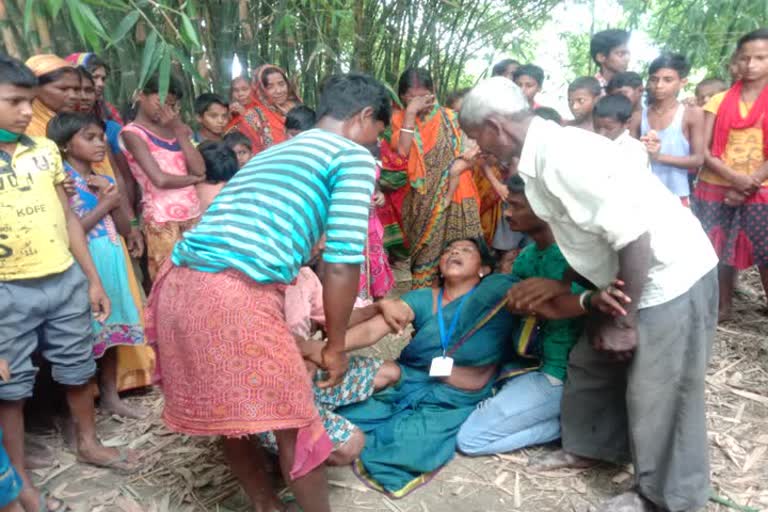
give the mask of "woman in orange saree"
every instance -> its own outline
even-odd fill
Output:
[[[433,84],[428,72],[419,68],[410,68],[404,72],[399,81],[398,94],[406,108],[394,111],[391,124],[392,134],[388,144],[407,160],[407,176],[409,188],[402,205],[402,219],[403,229],[410,248],[412,281],[412,289],[430,287],[437,284],[439,261],[442,249],[448,241],[482,236],[479,213],[479,197],[472,177],[470,156],[461,154],[465,151],[456,113],[437,104],[434,99]]]
[[[237,130],[249,137],[253,145],[253,151],[254,155],[274,145],[287,140],[285,128],[285,114],[293,108],[302,102],[283,69],[270,64],[258,67],[254,72],[252,81],[250,85],[251,93],[248,103],[244,104],[245,98],[241,97],[243,88],[243,78],[234,79],[232,85],[233,97],[242,108],[242,112],[235,111],[227,131]]]

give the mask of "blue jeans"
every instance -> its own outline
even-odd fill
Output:
[[[554,441],[560,437],[560,406],[563,389],[563,384],[553,384],[545,374],[538,371],[534,371],[513,378],[506,382],[496,395],[480,403],[460,429],[457,440],[458,449],[468,455],[484,455],[514,451],[525,447]]]

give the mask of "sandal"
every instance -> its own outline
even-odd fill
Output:
[[[140,469],[140,465],[138,462],[132,463],[129,459],[129,455],[133,452],[125,448],[119,448],[117,457],[103,462],[97,462],[85,460],[78,456],[77,459],[79,463],[87,464],[98,467],[109,469],[121,475],[131,475],[136,473]]]

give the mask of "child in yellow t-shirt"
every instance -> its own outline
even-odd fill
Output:
[[[62,186],[65,176],[58,148],[51,140],[22,135],[30,121],[38,80],[29,68],[15,59],[0,55],[0,218],[0,334],[0,358],[9,362],[11,378],[0,383],[0,426],[11,463],[19,473],[22,483],[19,499],[25,510],[38,510],[42,506],[51,508],[31,481],[24,467],[24,438],[23,411],[24,401],[32,395],[37,370],[32,361],[32,354],[38,351],[51,364],[53,379],[66,387],[67,402],[75,421],[78,459],[87,463],[124,470],[137,469],[129,453],[102,446],[96,435],[93,396],[88,384],[96,369],[92,351],[91,315],[101,322],[110,315],[110,304],[90,256],[84,232],[76,215],[69,209],[67,197]]]

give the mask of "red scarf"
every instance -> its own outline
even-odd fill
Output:
[[[714,128],[711,149],[712,157],[721,158],[728,140],[728,134],[731,129],[740,130],[755,127],[760,121],[763,134],[763,147],[764,157],[768,160],[768,87],[763,88],[759,96],[753,105],[746,118],[742,118],[740,109],[741,93],[743,85],[743,81],[737,81],[726,94],[717,112]]]

